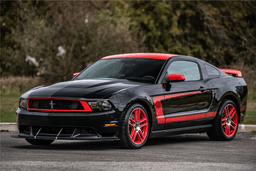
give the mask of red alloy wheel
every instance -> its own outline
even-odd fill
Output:
[[[144,111],[140,108],[135,108],[132,112],[129,118],[129,134],[132,141],[134,143],[140,145],[138,144],[142,144],[147,136],[148,130],[148,119]]]
[[[231,104],[227,104],[229,105],[226,105],[223,111],[222,123],[222,127],[224,134],[228,137],[230,137],[234,135],[236,131],[237,127],[238,120],[237,117],[237,113],[235,107]]]

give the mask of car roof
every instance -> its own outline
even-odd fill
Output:
[[[157,53],[128,53],[130,54],[125,54],[113,55],[101,58],[104,59],[108,59],[123,58],[142,58],[151,59],[166,60],[171,57],[175,56],[179,56],[181,55],[173,54]]]

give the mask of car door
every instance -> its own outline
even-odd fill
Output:
[[[183,81],[165,83],[170,85],[170,90],[164,90],[164,98],[162,102],[163,115],[165,119],[165,129],[184,127],[198,125],[203,124],[206,120],[207,112],[211,102],[211,93],[204,84],[199,64],[195,61],[181,60],[177,60],[170,63],[165,73],[165,77],[171,74],[181,74],[185,76],[185,80]]]

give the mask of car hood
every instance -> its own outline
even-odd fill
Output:
[[[34,90],[27,92],[28,98],[37,98],[42,97],[46,98],[59,97],[90,98],[105,98],[119,91],[143,85],[146,83],[132,82],[134,81],[123,80],[117,79],[119,80],[79,80],[63,82],[51,85],[51,86],[44,87]]]

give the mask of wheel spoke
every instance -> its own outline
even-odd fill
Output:
[[[141,109],[138,109],[137,120],[138,122],[140,119]]]
[[[231,125],[230,125],[235,131],[236,129],[236,127],[235,127]]]
[[[140,123],[142,123],[148,119],[146,118],[139,120]]]
[[[223,117],[222,119],[222,123],[224,121],[226,121],[226,117]]]
[[[130,122],[133,124],[136,122],[134,120],[130,118]]]
[[[235,109],[233,106],[229,112],[230,117],[232,113]]]
[[[134,121],[138,121],[139,119],[138,120],[139,116],[139,109],[135,109],[134,112]]]
[[[225,127],[225,134],[228,135],[229,135],[229,126],[227,124]]]
[[[230,126],[226,127],[228,128],[228,132],[227,130],[229,136],[230,134]]]
[[[129,126],[132,128],[134,128],[134,125],[130,123],[129,122]]]
[[[143,140],[139,132],[138,131],[137,136],[140,140],[140,141],[144,141]]]
[[[139,132],[140,138],[143,138],[141,140],[145,139],[144,138],[143,133],[142,134],[141,130],[137,131]]]
[[[132,136],[132,141],[134,142],[136,138],[137,134],[137,132],[135,130],[134,133]]]
[[[226,115],[229,116],[229,108],[230,107],[226,106]]]
[[[225,120],[222,124],[222,126],[226,125],[226,121]]]
[[[133,127],[131,130],[130,137],[131,139],[133,135],[135,131],[135,130]]]
[[[232,109],[232,113],[230,115],[231,120],[235,115],[236,114],[235,107],[233,111]]]
[[[235,122],[231,121],[234,126],[238,126],[237,125]]]
[[[142,128],[147,125],[149,124],[147,123],[143,123],[145,124],[141,124],[140,127]]]

